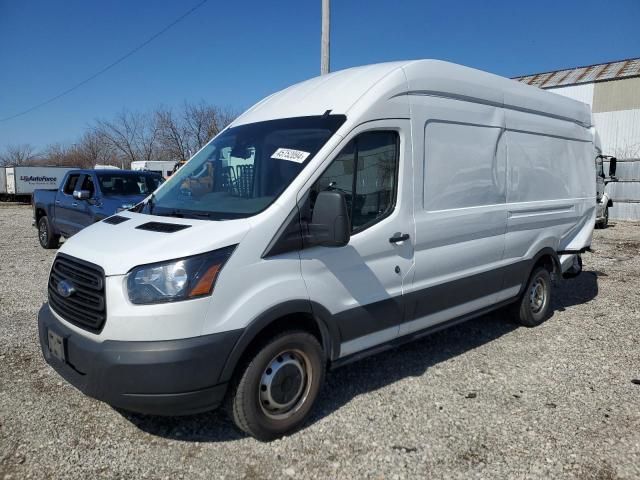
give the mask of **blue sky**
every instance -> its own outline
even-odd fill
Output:
[[[0,123],[0,151],[8,144],[30,143],[40,149],[53,142],[72,143],[95,118],[110,118],[123,108],[145,111],[161,104],[175,107],[185,100],[201,100],[242,110],[268,94],[319,73],[320,0],[224,1],[209,0],[203,7],[119,65],[70,94],[22,117]],[[538,0],[534,3],[514,0],[410,0],[378,1],[332,0],[331,68],[335,70],[357,65],[401,59],[439,58],[510,76],[640,56],[640,0]],[[104,67],[173,21],[201,0],[168,1],[96,0],[0,0],[0,118],[4,118],[56,95]]]

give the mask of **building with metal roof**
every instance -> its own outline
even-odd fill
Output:
[[[640,57],[605,63],[514,77],[517,81],[581,101],[591,106],[593,122],[601,138],[603,153],[616,156],[618,160],[617,176],[621,181],[607,185],[607,189],[613,197],[614,206],[610,213],[611,218],[631,220],[640,220]]]

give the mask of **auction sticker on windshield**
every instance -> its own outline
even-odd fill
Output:
[[[292,149],[282,148],[278,148],[270,158],[292,161],[298,163],[302,163],[310,154],[309,152],[301,151]]]

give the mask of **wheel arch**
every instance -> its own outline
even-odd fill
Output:
[[[562,271],[560,261],[556,251],[550,247],[544,247],[533,256],[529,263],[528,267],[525,271],[526,275],[523,280],[519,295],[523,293],[527,286],[527,284],[534,270],[539,266],[543,266],[548,270],[552,277],[559,275]]]
[[[297,328],[308,331],[318,338],[329,361],[333,360],[338,357],[340,344],[339,333],[336,326],[326,320],[326,311],[308,300],[292,300],[272,307],[249,323],[234,346],[226,361],[218,380],[219,383],[230,381],[235,373],[236,368],[246,355],[256,348],[261,340],[286,329]],[[315,312],[320,312],[321,319]]]

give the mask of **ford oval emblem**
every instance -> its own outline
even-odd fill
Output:
[[[71,296],[76,291],[74,285],[70,282],[66,280],[61,280],[63,281],[58,282],[56,289],[59,295],[65,298],[67,298]]]

